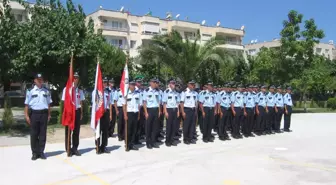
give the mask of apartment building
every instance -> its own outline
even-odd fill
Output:
[[[280,40],[279,39],[275,39],[271,41],[262,42],[258,43],[253,43],[245,45],[245,51],[247,55],[254,56],[259,52],[262,47],[271,48],[280,48],[281,44]],[[332,60],[335,59],[336,59],[336,49],[334,44],[333,41],[329,41],[329,43],[320,43],[315,46],[314,51],[315,49],[315,54],[322,55]]]
[[[95,30],[102,29],[102,34],[110,44],[120,48],[129,53],[131,57],[138,56],[138,46],[149,44],[154,35],[164,34],[173,30],[180,32],[183,38],[187,38],[192,40],[196,38],[197,34],[199,33],[201,37],[199,41],[201,45],[211,38],[218,35],[224,36],[226,40],[226,44],[219,47],[222,47],[236,51],[244,51],[244,47],[242,44],[242,40],[244,36],[244,30],[221,27],[212,27],[193,22],[178,20],[163,19],[156,17],[145,15],[144,16],[132,15],[125,12],[101,9],[100,9],[92,13],[87,16],[87,22],[91,17],[95,24]]]
[[[12,10],[12,12],[15,18],[18,22],[25,22],[30,20],[31,16],[31,14],[30,14],[26,11],[24,6],[22,6],[19,2],[15,1],[10,1],[10,5]],[[3,9],[2,0],[0,0],[0,9]],[[31,6],[33,6],[33,4],[31,3],[28,4]]]

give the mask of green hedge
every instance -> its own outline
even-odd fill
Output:
[[[329,98],[327,102],[327,108],[334,110],[336,110],[336,98]]]
[[[4,101],[4,111],[2,119],[3,123],[3,128],[6,130],[10,129],[14,124],[14,119],[13,114],[11,108],[11,99],[7,96],[5,96]]]

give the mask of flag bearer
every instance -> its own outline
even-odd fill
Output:
[[[28,89],[26,93],[25,104],[25,118],[27,122],[31,127],[30,136],[31,147],[32,153],[32,160],[41,159],[46,159],[44,152],[46,141],[46,135],[47,123],[50,119],[50,104],[52,103],[50,91],[42,86],[43,84],[43,78],[41,74],[36,74],[34,81],[35,84],[33,88]]]
[[[84,95],[83,90],[78,87],[79,85],[80,78],[78,73],[76,71],[74,74],[74,80],[73,87],[76,88],[72,91],[75,93],[75,100],[74,102],[76,107],[75,114],[75,126],[73,132],[70,137],[70,145],[71,149],[70,152],[70,156],[74,155],[79,156],[81,155],[78,150],[79,142],[79,138],[81,121],[83,118],[83,101],[85,100],[85,96]],[[69,129],[67,125],[65,128],[65,148],[67,152],[68,150],[68,133]],[[65,87],[63,90],[62,101],[66,100],[65,99]],[[71,148],[71,143],[72,143],[72,147]]]

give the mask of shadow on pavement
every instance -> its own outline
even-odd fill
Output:
[[[91,152],[91,151],[97,149],[93,147],[89,148],[87,148],[78,150],[80,154],[81,152],[82,156],[83,154]]]
[[[52,157],[63,154],[65,151],[54,151],[52,152],[46,152],[45,155],[47,157]]]
[[[116,145],[114,146],[106,147],[108,150],[112,152],[114,150],[116,150],[120,148],[122,146],[118,145]]]

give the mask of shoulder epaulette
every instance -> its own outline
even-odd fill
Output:
[[[221,92],[220,96],[221,94],[221,97],[224,93],[225,92]]]
[[[260,97],[261,93],[260,91],[258,94],[258,97]]]
[[[167,89],[166,88],[165,93],[168,93],[169,91],[169,89]]]
[[[148,88],[144,91],[149,91],[149,88]]]

